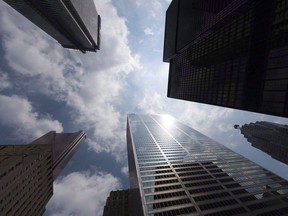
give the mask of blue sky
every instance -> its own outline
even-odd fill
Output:
[[[167,113],[188,125],[283,177],[288,179],[287,166],[272,159],[264,153],[251,147],[239,132],[233,128],[234,124],[243,124],[263,120],[271,121],[288,125],[287,119],[172,99],[166,97],[168,72],[168,64],[162,62],[163,39],[165,12],[170,2],[169,0],[95,0],[98,13],[102,16],[101,49],[98,53],[83,54],[78,51],[64,49],[54,40],[4,3],[0,2],[0,124],[0,133],[1,143],[22,143],[29,142],[51,130],[70,132],[81,130],[87,131],[87,138],[54,184],[54,194],[47,207],[46,216],[83,215],[102,215],[103,206],[110,191],[129,188],[125,132],[127,113]]]

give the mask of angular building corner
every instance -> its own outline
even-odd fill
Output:
[[[163,61],[170,63],[167,96],[173,98],[185,100],[267,114],[288,117],[288,67],[287,60],[288,52],[287,21],[288,5],[285,0],[272,0],[266,1],[256,0],[173,0],[167,10],[166,15]]]
[[[3,0],[17,11],[60,43],[64,48],[75,49],[79,50],[84,53],[87,51],[95,52],[100,49],[100,40],[101,18],[98,14],[93,0],[52,0],[54,1],[46,0],[27,0],[23,1],[13,0]]]
[[[29,144],[21,145],[0,145],[0,215],[13,215],[17,216],[28,215],[42,215],[45,211],[45,207],[53,194],[53,181],[59,174],[78,147],[87,134],[81,131],[74,133],[56,133],[54,130],[48,133]]]
[[[127,142],[130,184],[132,189],[138,189],[139,197],[144,215],[152,216],[184,215],[184,214],[212,216],[213,215],[286,215],[288,211],[288,182],[280,177],[267,170],[189,127],[166,115],[141,115],[129,114],[127,128]]]

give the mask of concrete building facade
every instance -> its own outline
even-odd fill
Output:
[[[0,215],[13,215],[17,216],[28,215],[33,215],[37,216],[42,215],[45,211],[45,207],[53,194],[53,180],[56,178],[72,156],[82,140],[84,139],[86,134],[82,131],[75,133],[57,133],[53,130],[29,144],[21,145],[0,145]]]

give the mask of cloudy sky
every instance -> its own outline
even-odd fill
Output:
[[[242,124],[264,120],[287,124],[287,119],[189,102],[166,98],[168,71],[168,63],[162,63],[163,38],[165,13],[171,0],[95,0],[96,7],[102,18],[101,41],[101,50],[97,53],[82,54],[78,51],[64,49],[54,40],[0,0],[0,133],[1,143],[27,143],[51,130],[70,132],[81,130],[87,131],[87,138],[62,173],[54,183],[54,194],[47,207],[46,216],[85,215],[101,215],[106,198],[111,190],[124,189],[129,187],[125,133],[127,113],[167,113],[188,125],[283,177],[288,179],[287,166],[272,159],[264,153],[251,147],[239,132],[233,128],[234,124]]]

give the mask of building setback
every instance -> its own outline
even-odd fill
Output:
[[[272,0],[268,1],[254,0],[173,0],[166,13],[166,19],[164,49],[163,60],[170,63],[168,87],[168,97],[243,110],[279,116],[288,117],[288,71],[287,59],[288,53],[287,21],[288,5],[285,0]]]
[[[288,211],[288,182],[231,150],[169,116],[163,115],[141,115],[129,114],[127,121],[127,141],[130,187],[134,190],[138,189],[144,215],[162,216],[186,214],[206,215],[285,215]]]
[[[77,49],[84,53],[87,51],[91,51],[96,52],[100,47],[100,37],[101,19],[96,10],[93,0],[42,0],[41,1],[35,0],[27,0],[23,1],[13,0],[3,0],[8,4],[32,22],[56,40],[65,48],[73,49]]]
[[[53,180],[56,178],[72,156],[81,141],[85,138],[86,134],[82,131],[75,133],[57,133],[52,131],[29,144],[21,145],[0,145],[0,215],[13,215],[17,216],[28,215],[42,215],[45,211],[45,207],[53,193]]]
[[[288,165],[288,125],[283,125],[275,123],[263,121],[258,121],[254,123],[245,124],[242,126],[237,125],[233,126],[237,129],[240,129],[241,132],[247,140],[247,141],[251,143],[253,147],[257,148],[271,156],[271,157],[284,163]]]

